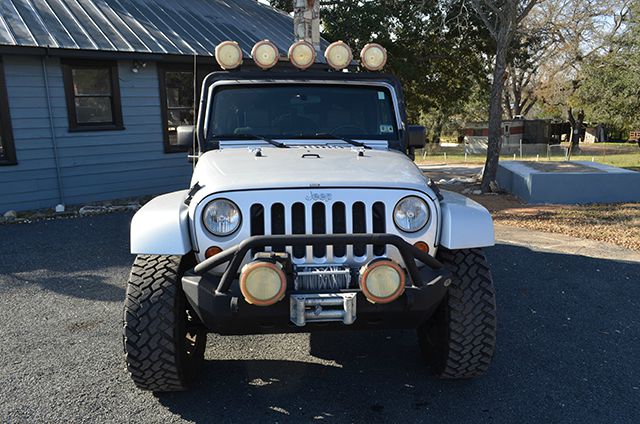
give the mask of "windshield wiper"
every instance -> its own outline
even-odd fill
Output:
[[[226,139],[249,140],[255,140],[264,141],[276,147],[281,148],[290,148],[287,144],[280,142],[274,140],[263,136],[251,134],[234,134],[232,135],[214,135],[213,138],[219,140],[224,138]]]
[[[371,149],[371,147],[361,142],[345,137],[329,133],[317,133],[313,136],[307,138],[329,138],[339,140],[341,140],[347,143],[357,147],[361,147],[367,149]]]

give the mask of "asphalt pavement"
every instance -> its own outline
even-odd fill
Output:
[[[501,244],[486,250],[497,289],[499,334],[496,356],[487,376],[473,381],[442,381],[434,379],[421,361],[413,331],[350,332],[304,335],[225,337],[210,335],[200,383],[189,393],[155,395],[136,389],[125,371],[121,337],[122,301],[132,256],[128,252],[128,213],[0,227],[0,422],[297,422],[558,423],[639,423],[640,415],[640,263],[534,250],[523,245]]]

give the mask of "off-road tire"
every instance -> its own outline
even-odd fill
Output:
[[[449,250],[440,247],[437,257],[453,274],[454,278],[444,299],[433,316],[418,329],[418,339],[423,356],[438,378],[459,379],[478,377],[485,374],[491,363],[496,341],[496,313],[495,292],[489,267],[481,249]]]
[[[127,286],[124,309],[123,332],[124,351],[128,370],[135,384],[141,389],[160,392],[186,390],[193,381],[203,361],[207,331],[188,310],[188,303],[181,288],[181,278],[186,268],[191,262],[188,257],[175,256],[141,255],[135,259]]]

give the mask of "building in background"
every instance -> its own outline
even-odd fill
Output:
[[[610,141],[609,130],[604,124],[595,124],[591,125],[587,125],[584,131],[584,137],[583,142],[588,143],[601,143]]]
[[[183,150],[175,146],[175,126],[194,123],[194,59],[198,86],[207,73],[217,69],[213,55],[216,44],[227,39],[238,41],[247,60],[254,42],[270,39],[284,56],[294,39],[292,17],[252,0],[196,0],[182,1],[160,0],[3,0],[0,19],[0,213],[10,209],[25,210],[159,193],[188,187],[191,167]]]
[[[559,123],[554,123],[548,120],[515,119],[502,121],[502,131],[503,141],[501,153],[506,154],[522,153],[523,155],[547,153],[548,146],[560,143],[571,130],[569,124]],[[474,123],[467,123],[466,127],[462,132],[465,144],[465,151],[469,153],[486,153],[488,142],[488,122],[476,122]]]

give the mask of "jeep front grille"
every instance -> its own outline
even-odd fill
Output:
[[[369,204],[360,201],[347,205],[343,202],[339,201],[331,203],[318,201],[313,203],[296,202],[290,205],[277,202],[272,204],[258,203],[252,204],[250,208],[250,235],[311,234],[385,233],[387,221],[385,203],[378,201]],[[383,256],[386,252],[386,245],[378,245],[369,247],[369,252],[366,245],[347,246],[342,244],[335,244],[330,246],[316,245],[308,247],[300,246],[293,247],[289,250],[295,262],[300,263],[342,263],[353,257],[364,260],[373,256]]]
[[[199,249],[197,253],[199,261],[205,260],[204,253],[209,246],[218,246],[225,251],[253,235],[330,234],[388,233],[399,235],[412,244],[421,241],[427,242],[433,252],[438,224],[432,219],[423,232],[405,233],[398,230],[393,222],[392,211],[399,200],[409,195],[423,195],[411,190],[361,187],[363,188],[289,189],[249,190],[228,192],[223,195],[213,194],[198,203],[193,215],[200,218],[206,205],[214,198],[225,197],[237,204],[242,213],[242,223],[237,232],[227,237],[215,237],[206,230],[200,219],[195,219],[193,230]],[[279,249],[288,251],[296,265],[312,266],[317,265],[337,265],[355,268],[376,257],[383,256],[402,263],[402,257],[395,246],[347,245],[333,244],[325,246],[296,247],[295,252],[291,246]],[[429,201],[432,217],[437,217],[436,203]],[[242,263],[247,263],[253,259],[250,251]],[[214,272],[224,272],[224,266],[219,266]]]

